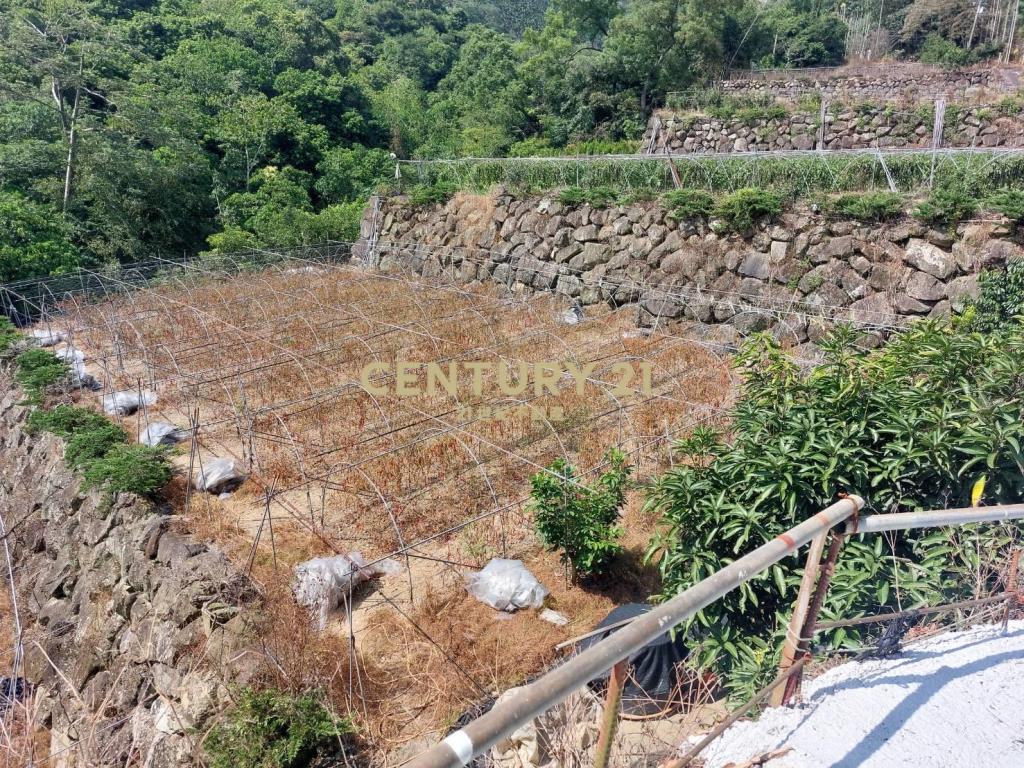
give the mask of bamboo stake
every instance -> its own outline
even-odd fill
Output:
[[[799,647],[802,629],[804,625],[813,590],[817,582],[820,565],[828,532],[824,531],[815,537],[809,550],[797,598],[786,634],[779,670],[781,675],[787,672],[794,663]],[[785,696],[785,690],[775,689],[771,699],[771,706],[778,706],[782,704]]]
[[[601,729],[595,753],[594,768],[607,768],[613,742],[619,721],[621,700],[627,673],[628,660],[624,659],[614,665],[610,673]]]

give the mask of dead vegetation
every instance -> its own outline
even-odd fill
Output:
[[[70,301],[60,320],[106,392],[142,388],[157,392],[156,404],[123,421],[130,432],[156,420],[196,429],[175,460],[181,474],[168,490],[181,524],[197,535],[214,540],[265,586],[269,623],[260,629],[266,668],[260,674],[281,688],[325,688],[338,709],[353,712],[378,756],[439,733],[473,703],[523,681],[552,661],[556,642],[589,629],[620,601],[645,598],[657,584],[640,560],[653,526],[633,495],[627,511],[627,552],[612,579],[570,589],[556,555],[540,551],[525,502],[530,476],[562,454],[586,472],[598,470],[605,450],[616,445],[629,453],[641,481],[671,461],[668,445],[697,424],[716,419],[729,401],[732,384],[728,367],[714,352],[662,330],[646,336],[636,333],[633,309],[590,308],[579,324],[563,323],[564,301],[551,296],[515,297],[496,287],[467,286],[398,274],[371,273],[352,267],[298,262],[227,278],[190,269],[163,283],[96,302]],[[355,550],[371,558],[397,554],[406,571],[360,593],[352,613],[318,636],[288,593],[291,565],[313,556]],[[582,392],[564,375],[553,392],[526,387],[518,396],[502,392],[490,370],[477,391],[463,368],[455,391],[397,395],[394,365],[404,362],[594,363]],[[522,558],[552,593],[548,604],[571,619],[567,627],[554,627],[530,612],[501,618],[465,594],[464,575],[496,556]],[[186,477],[214,457],[233,457],[251,478],[229,499],[188,492]],[[651,387],[621,380],[622,364],[651,366]],[[371,395],[361,383],[363,368],[382,362],[371,381],[381,392]],[[522,408],[499,420],[493,408]]]

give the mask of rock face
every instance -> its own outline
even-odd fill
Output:
[[[28,435],[23,427],[27,414],[5,371],[0,369],[0,505],[9,532],[24,638],[23,673],[40,696],[42,720],[51,733],[51,766],[98,768],[141,764],[158,768],[198,764],[194,731],[226,704],[224,683],[238,676],[228,661],[243,647],[255,589],[219,552],[171,530],[168,515],[146,500],[125,494],[112,502],[98,492],[81,492],[78,479],[64,467],[62,442],[49,435]]]
[[[763,223],[745,236],[716,232],[703,220],[675,221],[656,202],[609,208],[561,205],[546,198],[519,199],[500,189],[485,199],[462,194],[445,205],[417,209],[402,197],[381,200],[377,219],[380,223],[373,259],[385,268],[401,265],[427,275],[449,274],[464,282],[497,281],[518,292],[554,291],[583,305],[604,302],[613,306],[636,305],[641,324],[652,326],[668,321],[688,323],[707,338],[724,339],[766,329],[791,346],[815,340],[836,321],[851,322],[869,332],[884,331],[917,317],[957,311],[977,290],[976,273],[1024,254],[1012,229],[995,221],[979,240],[976,224],[963,225],[957,233],[936,232],[911,217],[889,224],[868,225],[855,221],[829,220],[808,211],[789,213],[773,224]],[[488,224],[470,229],[463,221],[486,203],[494,213]]]

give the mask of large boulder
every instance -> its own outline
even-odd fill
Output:
[[[908,242],[904,255],[904,259],[908,264],[941,280],[945,280],[955,274],[958,268],[955,257],[939,247],[925,240],[918,238],[913,238]]]

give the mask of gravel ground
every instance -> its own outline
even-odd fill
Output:
[[[726,768],[731,762],[740,765],[769,751],[791,749],[788,753],[763,764],[771,768],[1008,768],[1024,765],[1024,621],[1013,621],[1004,634],[1001,626],[978,626],[962,632],[952,632],[910,645],[903,653],[890,658],[843,664],[804,684],[804,703],[793,707],[767,710],[758,721],[736,724],[704,752],[708,768]]]

